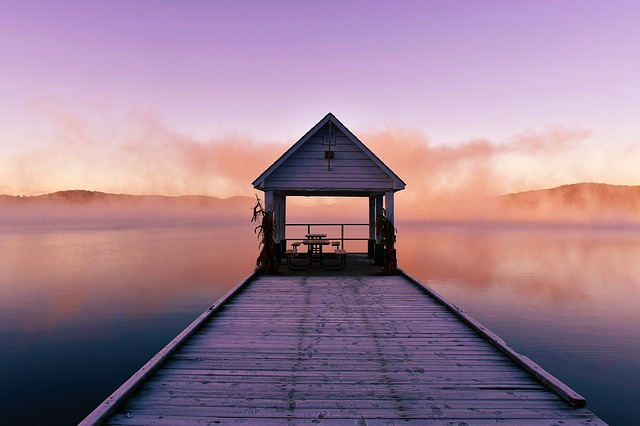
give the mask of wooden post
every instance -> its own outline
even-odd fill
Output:
[[[281,258],[284,258],[285,253],[287,248],[286,231],[286,195],[280,195],[280,212],[279,231],[278,231],[280,238],[281,252],[280,250]]]
[[[371,196],[369,198],[369,227],[368,254],[368,258],[373,260],[375,249],[375,241],[376,237],[375,232],[376,212],[375,203],[375,197]]]
[[[271,191],[265,191],[265,203],[264,207],[267,212],[273,212],[273,219],[276,226],[276,232],[274,236],[275,252],[277,256],[281,252],[279,236],[280,228],[279,230],[278,213],[278,195]]]
[[[395,226],[394,219],[394,194],[393,190],[385,193],[385,207],[386,211],[387,219],[391,222],[392,226]]]
[[[281,246],[280,242],[281,238],[280,220],[281,210],[280,196],[278,193],[274,193],[274,222],[276,229],[274,237],[275,241],[275,252],[278,257],[280,257],[281,250]]]
[[[395,228],[394,214],[394,191],[389,191],[385,193],[385,203],[386,215],[388,220],[393,228]],[[385,265],[385,269],[389,274],[389,271],[395,271],[396,259],[396,252],[394,246],[392,251],[390,247],[387,248],[390,249],[385,251],[385,258],[382,260]],[[394,230],[394,236],[395,234],[395,229]]]
[[[285,221],[286,199],[284,195],[276,193],[274,196],[274,222],[276,227],[275,240],[275,251],[280,258],[283,258],[286,250]]]
[[[273,191],[265,191],[265,194],[264,207],[266,211],[273,211],[274,207],[274,195]]]
[[[384,259],[384,249],[379,235],[376,235],[375,243],[374,258],[374,265],[383,265]],[[375,213],[376,217],[382,213],[383,207],[383,196],[378,194],[375,198]]]

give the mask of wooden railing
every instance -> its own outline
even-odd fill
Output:
[[[291,227],[301,227],[306,228],[306,234],[317,233],[317,228],[322,227],[322,228],[333,227],[339,228],[339,236],[333,235],[327,232],[327,239],[335,241],[339,240],[341,244],[341,248],[346,250],[345,245],[345,241],[367,241],[370,239],[366,237],[345,237],[345,227],[356,227],[365,228],[365,232],[362,233],[367,235],[369,224],[367,223],[313,223],[309,224],[297,223],[288,223],[284,225],[288,228]],[[304,237],[299,238],[288,238],[284,241],[287,246],[289,241],[302,241]]]

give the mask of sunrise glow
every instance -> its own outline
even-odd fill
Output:
[[[251,181],[330,110],[334,114],[408,183],[399,203],[434,194],[496,194],[582,182],[600,182],[628,185],[639,184],[640,126],[637,119],[640,65],[631,54],[640,35],[637,23],[640,7],[636,2],[522,2],[507,4],[500,2],[329,2],[317,3],[214,2],[210,3],[106,2],[93,5],[75,2],[16,2],[4,6],[0,19],[0,49],[3,63],[0,105],[0,194],[31,195],[66,189],[87,189],[118,193],[181,195],[202,194],[217,196],[252,195]]]

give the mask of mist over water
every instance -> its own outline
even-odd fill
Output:
[[[258,244],[248,217],[219,219],[202,215],[163,216],[143,215],[136,220],[124,218],[39,219],[0,221],[0,338],[4,343],[0,355],[0,401],[3,422],[65,424],[78,422],[203,311],[253,269]],[[636,385],[640,380],[640,312],[640,228],[480,223],[401,222],[397,224],[399,266],[419,278],[498,334],[517,350],[537,362],[587,398],[589,408],[612,424],[638,423],[637,415],[627,410],[640,395]],[[291,218],[305,217],[294,209]]]

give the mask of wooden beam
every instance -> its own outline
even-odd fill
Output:
[[[376,217],[380,214],[382,213],[383,207],[383,196],[378,194],[375,198],[375,213]],[[376,236],[376,244],[380,244],[380,236]]]
[[[376,214],[375,197],[371,196],[369,198],[369,239],[371,240],[375,240],[375,228]]]
[[[375,223],[376,219],[375,202],[375,197],[370,195],[369,200],[369,236],[367,254],[370,259],[374,258],[375,244]]]
[[[376,233],[374,248],[374,264],[379,266],[383,265],[384,261],[384,249],[381,240],[381,236]],[[376,217],[382,213],[383,209],[383,196],[378,194],[375,198],[376,212]]]
[[[395,226],[394,221],[394,193],[393,191],[389,191],[385,193],[385,206],[387,218],[390,222],[392,226]]]
[[[280,223],[279,221],[280,232],[279,232],[281,241],[282,240],[286,240],[286,195],[281,195],[280,200]]]
[[[274,202],[273,200],[274,208],[274,221],[276,228],[275,240],[278,244],[283,238],[283,231],[282,227],[283,219],[283,204],[284,206],[283,200],[284,196],[276,193],[274,196]]]
[[[266,211],[273,211],[275,206],[274,203],[274,192],[272,191],[265,191],[265,196],[264,203],[265,203],[264,207]]]

